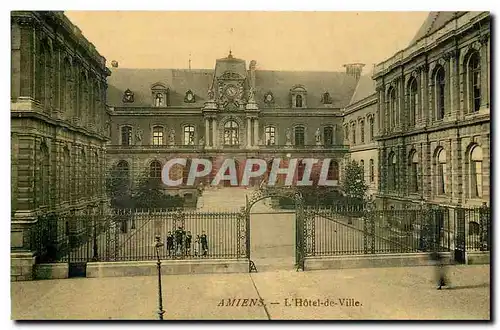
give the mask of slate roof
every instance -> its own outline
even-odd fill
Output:
[[[447,23],[455,18],[461,16],[467,12],[439,11],[437,12],[430,12],[428,16],[424,22],[421,26],[416,34],[409,44],[410,46],[412,45],[421,39],[433,33],[443,27]]]
[[[374,94],[376,90],[376,81],[372,79],[371,73],[370,75],[362,75],[359,80],[353,95],[349,103],[349,105],[353,104],[366,98]]]
[[[217,59],[215,69],[144,69],[112,68],[112,73],[108,80],[108,105],[119,107],[151,107],[152,101],[151,86],[158,82],[164,84],[169,90],[170,99],[169,103],[171,107],[180,107],[201,108],[208,97],[208,90],[213,81],[214,75],[219,76],[229,69],[245,76],[250,79],[249,71],[245,68],[245,61],[236,58],[230,59]],[[274,108],[290,108],[290,90],[297,85],[301,85],[307,90],[307,108],[322,107],[342,108],[348,104],[356,87],[356,78],[343,72],[279,71],[257,70],[255,72],[255,100],[261,109],[269,106],[264,103],[264,98],[268,91],[274,95]],[[196,95],[196,104],[184,103],[185,94],[189,89]],[[134,94],[134,103],[122,103],[124,93],[129,88]],[[332,101],[331,105],[323,106],[322,97],[324,92],[328,92]]]

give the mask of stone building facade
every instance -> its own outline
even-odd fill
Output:
[[[214,69],[203,70],[179,69],[128,69],[115,66],[109,79],[108,103],[111,108],[111,142],[107,149],[109,167],[117,166],[136,175],[149,172],[151,176],[160,176],[162,166],[170,159],[181,157],[211,159],[214,165],[209,181],[226,158],[236,159],[236,169],[240,177],[247,158],[262,158],[269,162],[276,158],[282,158],[283,168],[290,158],[332,158],[329,175],[332,180],[339,180],[343,159],[348,150],[343,139],[342,126],[342,109],[349,103],[361,73],[361,67],[348,64],[346,72],[291,72],[259,70],[254,60],[247,66],[244,60],[236,58],[230,53],[227,57],[216,60]],[[302,175],[304,166],[299,164],[295,172],[296,178]],[[179,165],[177,175],[187,174],[185,168]],[[250,185],[260,184],[260,180],[254,180]],[[181,189],[182,193],[193,193],[186,189]]]
[[[106,159],[105,152],[107,114],[106,109],[106,78],[110,74],[104,59],[62,12],[27,12],[13,11],[11,15],[11,207],[11,279],[16,280],[32,279],[32,267],[36,257],[32,252],[38,250],[39,242],[43,239],[49,216],[64,219],[65,228],[58,228],[58,237],[81,230],[72,217],[78,214],[91,213],[101,208],[106,201],[102,181]]]
[[[490,196],[490,18],[489,12],[432,12],[408,47],[376,66],[373,77],[376,81],[378,104],[378,132],[380,175],[378,196],[386,207],[415,202],[425,202],[453,206],[459,205],[480,206],[484,202],[489,204]]]
[[[364,180],[368,187],[367,194],[372,197],[378,192],[379,176],[379,170],[378,145],[375,139],[378,134],[377,95],[375,89],[375,82],[369,74],[360,78],[352,98],[348,106],[344,109],[343,124],[343,133],[345,142],[349,149],[349,158],[356,161],[364,169]]]

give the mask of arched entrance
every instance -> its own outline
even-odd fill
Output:
[[[304,259],[305,255],[304,250],[305,244],[304,233],[305,215],[303,205],[303,199],[301,193],[292,188],[261,188],[253,193],[250,198],[247,196],[246,206],[242,211],[246,220],[246,232],[247,236],[246,245],[247,255],[250,261],[250,271],[255,270],[260,264],[272,268],[273,263],[282,263],[278,266],[284,265],[288,262],[290,266],[294,264],[297,269],[304,270]],[[294,200],[295,207],[294,210],[276,210],[269,207],[267,209],[258,206],[264,206],[264,203],[259,202],[270,198],[275,200],[281,198],[288,198]]]

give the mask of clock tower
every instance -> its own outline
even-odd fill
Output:
[[[247,101],[247,95],[249,88],[249,83],[247,78],[247,74],[245,61],[234,57],[233,56],[231,51],[227,57],[216,61],[216,65],[213,85],[215,100],[220,111],[226,111],[230,112],[237,111],[244,111]]]

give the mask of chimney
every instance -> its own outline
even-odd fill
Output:
[[[353,63],[351,64],[346,64],[342,66],[346,68],[346,74],[350,76],[354,76],[356,79],[357,81],[360,77],[362,72],[362,70],[365,65],[366,64],[358,63]]]
[[[112,61],[111,62],[111,66],[114,68],[118,68],[118,61],[114,60]]]
[[[251,60],[249,67],[250,75],[250,85],[253,90],[255,90],[255,76],[256,62],[255,60]]]

